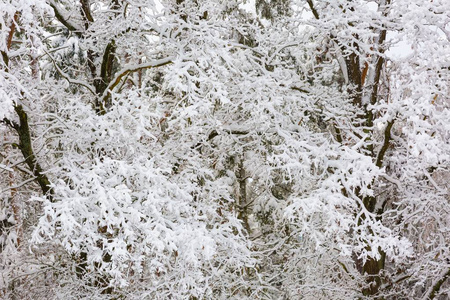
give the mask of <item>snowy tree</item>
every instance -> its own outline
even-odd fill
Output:
[[[228,12],[230,4],[169,2],[160,7],[147,1],[128,3],[119,1],[90,3],[86,1],[76,2],[41,2],[43,16],[38,53],[40,74],[33,78],[18,63],[27,64],[30,60],[25,57],[12,58],[13,47],[5,47],[3,64],[24,73],[22,77],[16,76],[17,96],[4,104],[9,109],[3,117],[4,130],[15,131],[21,151],[32,176],[41,188],[40,197],[36,191],[28,198],[39,207],[41,217],[31,235],[30,246],[37,260],[47,260],[48,268],[38,268],[40,283],[23,282],[20,289],[5,290],[5,296],[38,294],[43,291],[42,280],[51,281],[52,297],[63,298],[127,296],[160,298],[209,297],[228,298],[232,295],[246,295],[249,284],[243,280],[255,265],[242,227],[233,208],[232,184],[211,167],[211,161],[198,155],[202,152],[197,145],[205,135],[207,118],[195,118],[200,113],[211,115],[215,103],[225,97],[220,87],[212,84],[232,51],[227,38],[233,34],[231,26],[239,20]],[[16,286],[19,277],[28,278],[30,269],[24,269],[22,274],[15,270],[5,271],[7,284]],[[31,10],[35,3],[24,3],[12,12],[18,16],[17,27],[22,25],[22,7]],[[33,93],[19,89],[26,82]],[[34,39],[24,37],[21,48]],[[6,70],[4,76],[5,87],[11,73]],[[209,53],[223,53],[224,57],[205,55]],[[29,18],[40,18],[38,11]],[[15,36],[13,26],[6,22]],[[163,69],[169,62],[173,67]],[[214,66],[209,75],[208,66]]]
[[[0,130],[1,134],[0,163],[1,294],[2,298],[65,299],[372,299],[430,299],[449,296],[450,257],[449,137],[450,27],[445,1],[388,0],[372,1],[283,1],[162,0],[3,0],[1,6]],[[398,57],[393,52],[398,44],[407,44],[407,52]]]
[[[299,125],[306,122],[308,130],[303,135],[284,124],[283,140],[271,157],[276,169],[282,172],[286,184],[277,187],[283,189],[282,201],[264,210],[265,214],[274,217],[271,222],[279,225],[264,243],[265,247],[273,243],[271,259],[276,259],[280,276],[273,277],[288,298],[358,298],[363,296],[378,298],[420,298],[429,299],[448,294],[448,289],[443,288],[449,275],[448,248],[448,187],[445,183],[449,173],[448,120],[448,57],[448,20],[442,1],[429,4],[393,1],[299,1],[292,4],[293,14],[283,18],[270,20],[271,24],[282,23],[291,36],[282,38],[280,55],[274,68],[297,68],[300,81],[293,89],[302,93],[305,117],[296,117]],[[411,41],[407,56],[395,59],[385,52],[401,40]],[[287,219],[277,218],[273,211],[278,208]],[[289,108],[282,115],[293,117],[295,109]],[[276,28],[274,34],[279,36],[280,29]],[[268,197],[263,203],[271,203]]]

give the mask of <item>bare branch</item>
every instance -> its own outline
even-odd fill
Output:
[[[30,178],[24,181],[19,184],[13,186],[9,186],[9,187],[4,189],[0,191],[0,194],[5,192],[9,190],[13,190],[25,185],[35,180],[36,178],[37,177],[33,177],[31,178]]]
[[[83,86],[88,89],[91,93],[95,95],[95,88],[90,85],[86,82],[78,80],[73,79],[67,74],[60,69],[55,60],[51,54],[45,50],[43,51],[49,56],[52,61],[53,64],[60,75],[62,77],[68,81],[69,83]]]
[[[317,10],[316,10],[312,0],[307,0],[307,2],[315,18],[318,19],[320,18],[318,13]]]
[[[110,83],[106,89],[102,97],[107,97],[108,93],[112,92],[113,89],[121,82],[122,78],[130,73],[145,69],[161,67],[162,66],[172,63],[174,57],[168,57],[166,58],[139,65],[133,65],[124,67],[119,74],[115,76],[115,77]]]
[[[86,23],[90,22],[94,22],[94,19],[91,12],[90,5],[90,1],[88,0],[80,0],[81,5],[82,7],[82,11],[85,18],[87,22]]]
[[[442,276],[442,277],[433,284],[430,288],[427,294],[423,299],[424,300],[430,300],[434,299],[437,295],[443,283],[449,278],[450,278],[450,269],[448,269]]]
[[[63,24],[68,30],[73,32],[79,35],[83,32],[83,29],[81,28],[76,24],[69,21],[70,17],[68,17],[66,12],[61,8],[59,8],[57,3],[53,0],[49,0],[49,5],[53,8],[55,15],[55,16],[59,22]]]
[[[50,186],[50,182],[39,163],[38,163],[32,147],[31,135],[28,122],[28,116],[21,105],[16,105],[15,110],[21,123],[17,126],[15,128],[19,137],[19,148],[21,151],[26,163],[33,174],[38,184],[39,184],[44,195],[47,196],[50,201],[53,201],[53,191]]]

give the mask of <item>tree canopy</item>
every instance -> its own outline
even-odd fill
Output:
[[[447,0],[226,0],[0,0],[0,299],[444,299],[450,295],[450,15]]]

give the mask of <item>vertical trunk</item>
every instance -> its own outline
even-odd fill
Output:
[[[245,169],[243,163],[243,159],[242,157],[238,165],[238,175],[237,177],[239,185],[239,193],[238,198],[239,196],[238,207],[239,211],[238,216],[241,221],[242,219],[243,225],[248,234],[250,234],[250,230],[248,218],[248,212],[247,191],[246,174]]]
[[[359,56],[355,53],[351,53],[346,61],[348,76],[350,84],[351,84],[349,92],[352,98],[353,103],[356,107],[361,105],[362,89],[362,75],[360,67],[360,61]],[[353,47],[358,48],[358,44],[353,44]]]
[[[363,266],[363,271],[362,269],[363,274],[367,276],[366,283],[369,285],[363,289],[363,295],[368,296],[372,296],[377,294],[382,283],[382,279],[380,275],[381,270],[383,270],[385,266],[386,253],[380,249],[378,249],[381,258],[377,259],[371,258],[367,260]]]

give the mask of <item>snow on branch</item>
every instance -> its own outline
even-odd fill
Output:
[[[152,61],[153,62],[145,63],[146,64],[133,65],[125,66],[118,75],[115,76],[115,77],[110,83],[107,87],[102,97],[104,98],[108,96],[108,93],[112,92],[113,89],[121,82],[122,78],[129,74],[130,73],[145,69],[154,68],[160,67],[171,63],[175,57],[171,56],[166,58]]]

